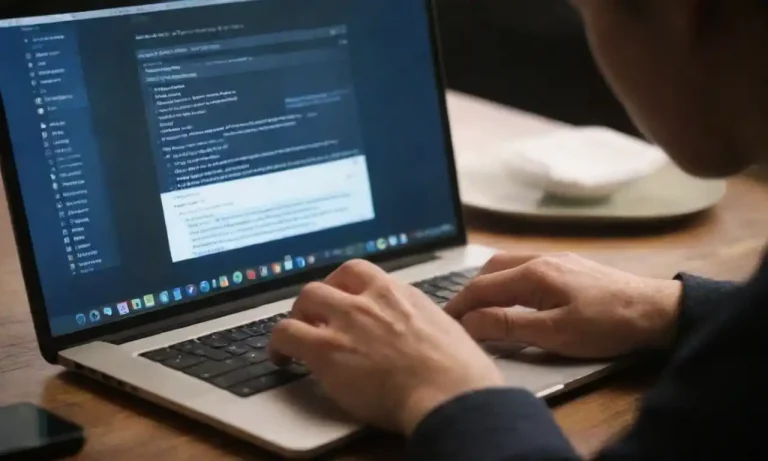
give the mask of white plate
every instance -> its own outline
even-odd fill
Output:
[[[607,199],[593,200],[570,200],[547,195],[539,189],[527,186],[522,182],[514,180],[505,169],[496,167],[489,161],[469,166],[465,163],[459,167],[460,186],[462,201],[466,206],[493,212],[530,218],[554,220],[624,221],[633,220],[660,220],[691,215],[708,209],[716,205],[725,195],[727,184],[723,181],[699,180],[686,174],[671,164],[656,173],[622,189]]]
[[[706,210],[716,205],[726,194],[726,181],[702,180],[689,176],[671,163],[656,173],[638,181],[604,200],[578,201],[555,198],[514,178],[499,153],[499,147],[527,137],[548,133],[568,126],[561,123],[456,92],[448,92],[448,99],[462,200],[467,207],[532,219],[604,221],[656,220],[687,216]]]

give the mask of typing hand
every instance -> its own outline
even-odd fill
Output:
[[[467,391],[502,385],[502,379],[495,365],[458,323],[415,288],[394,280],[379,268],[366,262],[355,261],[346,264],[322,283],[309,284],[303,291],[296,302],[290,319],[279,323],[273,332],[270,350],[274,361],[279,364],[290,359],[300,360],[309,369],[326,393],[353,416],[366,423],[409,435],[424,417],[439,405]]]
[[[446,306],[446,312],[460,320],[469,333],[479,341],[514,342],[538,347],[565,356],[577,358],[610,358],[645,349],[665,346],[672,342],[678,315],[682,285],[677,281],[646,279],[631,275],[570,254],[546,256],[524,256],[503,254],[494,257],[468,287]],[[524,306],[535,310],[508,309],[514,306]]]

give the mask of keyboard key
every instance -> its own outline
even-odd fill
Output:
[[[230,340],[223,334],[218,332],[197,339],[197,341],[208,346],[215,348],[224,348],[230,344]]]
[[[190,367],[197,365],[205,360],[201,357],[197,356],[180,352],[176,356],[166,361],[162,362],[163,365],[176,370],[183,370]]]
[[[169,348],[164,348],[140,354],[141,356],[155,362],[163,362],[167,360],[171,359],[175,357],[179,354],[179,351]]]
[[[269,334],[274,327],[279,321],[275,319],[269,318],[271,319],[267,319],[260,321],[259,326],[261,330],[264,334]]]
[[[265,334],[266,332],[262,325],[260,325],[256,323],[252,324],[250,324],[243,327],[241,328],[252,336],[259,336]]]
[[[243,342],[235,342],[224,348],[223,350],[231,354],[236,356],[240,356],[254,350],[249,347]]]
[[[280,369],[298,377],[308,376],[310,372],[306,367],[306,366],[298,362],[294,362],[283,368]]]
[[[232,355],[225,351],[221,349],[215,349],[198,343],[195,347],[191,349],[190,353],[200,356],[206,357],[212,360],[218,361],[222,361],[232,357]]]
[[[427,294],[428,297],[437,303],[444,302],[453,297],[453,293],[451,293],[450,297],[442,296],[441,296],[437,294]]]
[[[267,334],[271,333],[274,328],[280,321],[281,320],[273,319],[269,319],[269,321],[265,322],[262,327],[265,331]]]
[[[227,389],[237,384],[252,380],[259,377],[273,372],[278,370],[278,368],[270,362],[262,362],[264,363],[248,366],[217,377],[211,380],[210,383],[220,388]]]
[[[439,304],[447,301],[443,298],[438,297],[434,295],[428,294],[427,296],[434,302],[437,304]]]
[[[193,349],[199,345],[196,341],[192,340],[189,340],[172,346],[173,348],[183,352],[189,353],[193,353]]]
[[[222,332],[222,334],[229,338],[230,340],[235,341],[240,341],[248,338],[253,336],[242,328],[237,328]]]
[[[449,277],[450,280],[455,283],[462,286],[466,286],[471,280],[471,279],[463,275],[456,273],[458,274],[451,274]]]
[[[426,291],[430,286],[428,283],[424,282],[416,282],[418,283],[414,283],[413,286],[421,291],[426,292]]]
[[[260,372],[257,376],[259,376],[265,374],[271,373],[280,369],[280,368],[276,366],[276,365],[269,361],[266,361],[261,363],[254,365],[255,369],[257,368],[261,371]]]
[[[247,397],[279,387],[296,380],[299,377],[283,371],[278,371],[271,374],[263,376],[229,388],[229,391],[241,397]]]
[[[249,397],[262,392],[260,388],[251,381],[247,381],[247,382],[233,386],[227,389],[230,392],[240,397]]]
[[[450,291],[444,290],[434,294],[434,296],[445,299],[445,300],[449,300],[455,297],[455,293]]]
[[[443,289],[430,283],[424,283],[417,287],[420,291],[421,291],[427,294],[434,294],[442,290]]]
[[[439,286],[440,286],[441,290],[451,292],[455,294],[463,290],[465,285],[457,283],[450,279],[444,279],[434,283]]]
[[[457,274],[459,274],[467,278],[472,279],[476,277],[479,273],[480,269],[476,268],[473,268],[462,271],[458,271]]]
[[[258,350],[252,350],[243,355],[242,354],[242,358],[254,364],[263,362],[269,360],[269,355],[265,349],[260,349]]]
[[[215,377],[238,369],[247,366],[248,362],[239,358],[231,358],[227,360],[218,362],[216,361],[209,361],[184,370],[185,373],[204,380],[208,380]]]
[[[249,346],[255,349],[263,349],[267,347],[269,343],[269,337],[265,335],[261,335],[263,336],[259,336],[245,340],[245,343]]]
[[[456,286],[454,282],[448,278],[442,278],[436,280],[432,282],[432,284],[444,290],[453,291],[453,287]]]

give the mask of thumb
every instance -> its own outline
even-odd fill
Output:
[[[544,311],[532,311],[515,308],[491,308],[474,311],[466,315],[460,322],[472,337],[478,341],[517,342],[536,347],[546,349],[557,341],[554,325],[561,313],[559,309]]]

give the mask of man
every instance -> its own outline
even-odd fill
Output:
[[[305,362],[328,394],[359,420],[410,436],[409,457],[414,460],[574,460],[578,458],[555,424],[547,407],[525,391],[505,388],[494,364],[475,343],[475,339],[523,342],[565,355],[580,357],[609,357],[650,349],[668,351],[668,368],[646,400],[635,427],[623,439],[600,455],[600,460],[739,460],[768,459],[768,447],[764,442],[764,385],[768,370],[768,334],[768,265],[742,288],[681,275],[676,281],[642,279],[569,255],[543,257],[503,255],[492,260],[477,279],[446,308],[449,316],[414,289],[398,282],[367,262],[347,263],[323,283],[308,285],[296,303],[292,318],[278,325],[271,346],[277,362],[291,356]],[[584,18],[595,54],[606,76],[640,127],[688,171],[706,178],[734,174],[768,155],[768,2],[761,0],[575,0]],[[506,309],[517,304],[537,309],[534,313]]]

